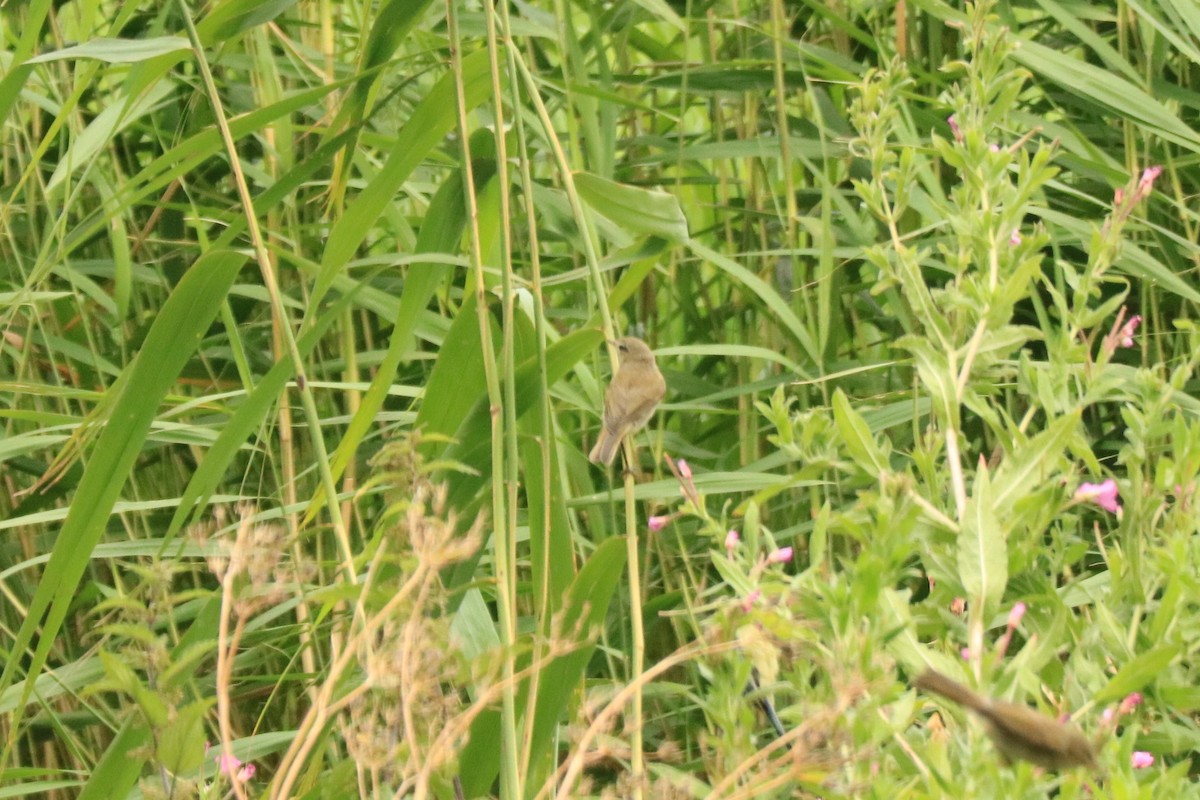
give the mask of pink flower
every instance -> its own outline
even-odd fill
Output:
[[[955,115],[951,115],[946,119],[951,129],[953,135],[956,142],[962,143],[964,139],[962,132],[958,125]]]
[[[754,589],[742,600],[742,610],[748,613],[761,595],[761,591],[758,589]]]
[[[1132,348],[1135,343],[1133,337],[1136,330],[1141,323],[1143,319],[1141,315],[1133,315],[1122,327],[1118,335],[1121,346],[1128,348]]]
[[[685,479],[691,480],[693,476],[690,467],[684,459],[678,459],[676,463],[681,476]]]
[[[1131,759],[1131,764],[1134,769],[1140,769],[1147,768],[1153,765],[1155,760],[1154,756],[1148,752],[1144,751],[1133,751]]]
[[[1114,708],[1108,706],[1102,713],[1102,722],[1106,725],[1111,724],[1115,716]]]
[[[1148,197],[1153,189],[1153,185],[1155,181],[1163,171],[1162,166],[1153,166],[1145,169],[1140,177],[1136,190],[1136,195],[1139,200]]]
[[[253,778],[256,772],[256,766],[252,763],[245,763],[236,776],[239,781],[244,782],[248,781]]]
[[[1113,206],[1120,206],[1124,199],[1124,192],[1123,188],[1118,188],[1114,191],[1114,195]]]
[[[651,532],[660,532],[666,525],[671,517],[662,515],[660,516],[653,516],[649,517],[647,523],[648,527]]]
[[[1011,235],[1009,241],[1010,245],[1015,246],[1020,245],[1022,241],[1022,238],[1019,230],[1014,230]]]
[[[966,610],[966,599],[961,597],[955,597],[952,601],[950,609],[953,614],[960,617]]]
[[[769,559],[772,563],[786,563],[792,560],[794,553],[793,548],[789,546],[778,549],[770,554]]]
[[[1015,629],[1019,624],[1027,609],[1025,602],[1017,602],[1013,607],[1010,612],[1007,623],[1009,629]]]
[[[1085,482],[1081,484],[1074,494],[1074,501],[1079,502],[1091,502],[1111,513],[1117,513],[1122,509],[1118,500],[1119,493],[1116,481],[1110,478],[1099,484]]]
[[[1133,692],[1125,697],[1119,705],[1118,712],[1121,715],[1129,714],[1141,704],[1143,700],[1143,696],[1137,692]]]
[[[995,153],[999,153],[1001,150],[1000,146],[994,143],[989,146],[990,152]]]
[[[727,532],[724,543],[725,548],[730,555],[736,548],[740,542],[740,538],[737,531],[732,529]]]
[[[970,661],[971,657],[971,652],[969,647],[964,647],[960,649],[960,655],[964,661]]]

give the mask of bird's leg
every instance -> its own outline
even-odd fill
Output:
[[[636,436],[628,436],[625,442],[622,443],[622,453],[625,458],[625,468],[623,472],[623,476],[632,476],[635,482],[641,482],[646,475],[640,468],[640,464],[637,454],[638,447]],[[628,448],[624,445],[628,442]]]

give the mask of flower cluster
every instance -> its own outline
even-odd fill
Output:
[[[1102,341],[1101,350],[1105,357],[1110,357],[1119,348],[1131,348],[1135,346],[1134,336],[1143,319],[1141,315],[1135,314],[1126,319],[1126,308],[1122,306],[1111,329]]]
[[[230,777],[240,783],[248,781],[253,778],[256,772],[256,767],[253,763],[243,762],[236,757],[230,754],[221,753],[214,759],[218,765],[220,773]]]

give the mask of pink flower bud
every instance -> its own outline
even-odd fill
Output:
[[[1140,769],[1147,768],[1153,765],[1155,760],[1154,756],[1148,752],[1144,751],[1133,751],[1131,759],[1131,764],[1134,769]]]
[[[1016,602],[1010,612],[1007,623],[1010,630],[1017,627],[1027,610],[1027,605],[1023,602]]]
[[[990,152],[995,153],[999,153],[1001,150],[1000,146],[994,143],[989,146]]]
[[[659,532],[665,527],[670,518],[664,515],[650,516],[647,522],[648,527],[651,532]]]
[[[681,476],[685,479],[691,480],[693,476],[690,467],[686,461],[682,458],[677,460],[676,464]]]
[[[748,613],[761,595],[761,591],[758,589],[754,589],[742,600],[742,610]]]
[[[946,119],[951,129],[953,135],[956,142],[962,143],[964,139],[962,132],[958,125],[955,115],[951,115]]]
[[[1121,715],[1129,714],[1141,704],[1143,700],[1143,696],[1137,692],[1133,692],[1125,697],[1121,702],[1117,711]]]
[[[1020,245],[1022,241],[1022,237],[1019,230],[1014,230],[1011,235],[1009,241],[1010,245],[1015,246]]]
[[[769,559],[772,563],[786,563],[792,560],[794,553],[793,548],[789,546],[778,549],[770,554]]]
[[[740,541],[739,533],[735,530],[729,530],[726,535],[724,543],[725,549],[731,554],[736,548]]]

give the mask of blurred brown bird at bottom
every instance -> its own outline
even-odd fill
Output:
[[[1077,728],[1023,705],[987,698],[946,676],[929,669],[912,682],[915,687],[940,695],[972,711],[983,720],[990,738],[1008,761],[1023,759],[1049,769],[1061,769],[1076,766],[1096,767],[1095,752],[1091,744]]]
[[[623,439],[646,424],[665,395],[666,385],[649,348],[642,340],[632,337],[624,337],[611,343],[618,349],[618,368],[605,394],[602,433],[588,457],[592,463],[610,465]]]

